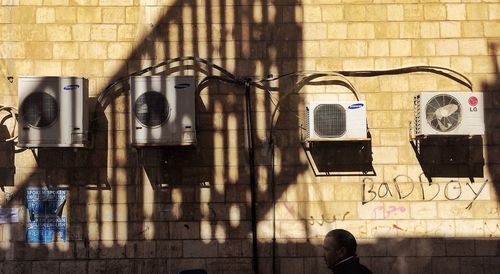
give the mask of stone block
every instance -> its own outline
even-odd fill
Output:
[[[424,19],[428,21],[441,20],[445,20],[446,18],[446,6],[443,4],[436,4],[432,3],[430,4],[425,4],[424,7]]]
[[[457,38],[461,37],[461,27],[460,22],[450,21],[446,21],[444,22],[440,22],[440,30],[441,38]]]
[[[459,40],[459,54],[462,55],[473,55],[471,56],[480,55],[487,55],[488,53],[488,48],[486,40],[482,39],[463,39]]]
[[[436,54],[439,55],[458,55],[459,53],[458,49],[459,41],[455,39],[442,39],[436,41]]]
[[[347,21],[366,21],[366,13],[367,15],[366,7],[363,5],[345,5],[344,8],[344,20]]]
[[[433,273],[460,273],[460,269],[459,258],[457,257],[436,257],[432,258],[432,265]]]
[[[335,22],[342,21],[344,17],[344,7],[341,5],[324,5],[326,6],[321,6],[322,17],[322,21],[325,22]]]
[[[446,255],[451,257],[456,256],[473,256],[475,252],[474,240],[462,239],[447,239],[445,240],[446,246]]]
[[[467,274],[480,273],[484,273],[483,271],[485,267],[484,268],[483,258],[479,257],[460,257],[460,273]]]
[[[477,239],[479,240],[475,240],[475,255],[478,256],[497,256],[497,258],[500,254],[499,240],[485,239]]]
[[[498,22],[483,22],[484,28],[484,35],[487,37],[496,37],[497,33],[499,33],[500,31],[500,23]]]
[[[72,23],[72,24],[77,22],[77,8],[75,7],[55,7],[55,22],[58,23]]]
[[[467,20],[487,20],[488,18],[488,6],[483,4],[469,3],[468,2],[465,6],[466,12],[466,16]]]
[[[59,264],[59,273],[62,274],[85,273],[87,269],[87,262],[85,261],[64,261]]]
[[[35,65],[34,69],[35,69],[36,74],[40,76],[51,75],[61,75],[61,62],[57,61],[35,61],[34,65]]]
[[[461,22],[462,36],[465,37],[472,37],[470,38],[483,37],[484,35],[483,26],[483,22],[471,21],[463,21],[465,22]]]
[[[129,258],[152,258],[156,257],[156,245],[155,241],[127,241],[127,243],[125,247],[126,251],[126,256]]]
[[[182,241],[164,240],[166,241],[156,241],[156,256],[160,258],[177,258],[182,257],[183,252],[182,251],[183,244]]]
[[[116,42],[114,43],[109,43],[108,48],[108,58],[113,59],[127,59],[132,51],[132,44],[127,42]]]
[[[195,257],[199,258],[216,257],[217,255],[217,242],[213,241],[207,243],[197,240],[184,240],[183,243],[183,257]]]
[[[106,260],[106,268],[105,273],[108,274],[114,274],[129,273],[133,273],[135,268],[134,267],[134,261],[127,259],[125,260],[121,259],[118,259],[114,260]]]
[[[466,5],[464,4],[446,4],[447,21],[448,20],[466,20]]]
[[[340,55],[343,57],[354,57],[367,56],[367,43],[368,42],[359,40],[353,41],[348,40],[346,41],[341,41],[339,42],[340,50]]]
[[[390,40],[390,56],[399,56],[403,57],[404,56],[411,56],[411,41],[407,40],[393,39],[395,40]]]
[[[97,24],[91,26],[91,40],[94,41],[116,41],[117,39],[117,27],[116,25],[108,24]]]
[[[33,59],[43,59],[52,58],[53,46],[53,44],[48,42],[27,42],[29,43],[25,43],[26,57],[26,58]],[[22,52],[15,54],[19,56],[24,56],[24,54],[21,55]],[[24,49],[21,45],[20,49]]]
[[[36,22],[36,13],[37,7],[27,6],[20,6],[10,9],[10,8],[6,10],[6,12],[2,21],[6,21],[9,23],[30,24],[35,24]],[[6,19],[10,17],[10,21]]]
[[[303,6],[303,16],[304,22],[310,23],[315,22],[321,22],[322,20],[322,11],[320,6],[306,5],[308,6]]]
[[[32,267],[31,272],[33,273],[48,274],[59,273],[59,263],[52,261],[33,261],[31,265]]]
[[[404,19],[404,10],[403,5],[395,4],[388,4],[390,5],[386,5],[387,11],[387,17],[388,21],[403,21]],[[386,21],[384,20],[376,20],[379,21]],[[370,17],[370,15],[367,16]]]
[[[423,21],[424,17],[424,5],[418,4],[406,4],[408,5],[404,5],[404,19],[407,21]]]
[[[304,270],[304,259],[302,258],[281,258],[280,260],[279,258],[279,263],[280,273],[305,273]]]
[[[78,59],[79,57],[79,45],[76,43],[69,42],[67,43],[54,43],[53,46],[53,58],[56,59]]]
[[[382,38],[399,38],[400,32],[400,27],[399,23],[395,22],[379,22],[375,24],[375,38],[381,39]]]
[[[89,260],[88,263],[88,270],[87,270],[89,274],[101,274],[106,273],[106,261],[104,260]]]
[[[104,6],[132,6],[134,1],[132,0],[100,0],[99,3]]]
[[[340,22],[338,23],[329,23],[327,26],[327,31],[328,39],[343,39],[347,38],[347,25],[349,24]]]
[[[339,184],[335,184],[334,188],[335,192],[334,193],[334,197],[335,201],[356,201],[360,199],[362,193],[361,192],[361,188],[358,184],[358,183],[349,184],[345,183],[337,183]]]
[[[349,25],[348,23],[347,34],[347,38],[350,39],[371,39],[375,38],[375,28],[373,23],[350,23]]]
[[[117,40],[120,41],[131,41],[135,40],[137,33],[137,27],[134,25],[128,25],[122,24],[118,26],[117,35]]]
[[[106,7],[102,9],[102,22],[105,23],[115,23],[120,24],[125,23],[125,8],[123,7]]]
[[[421,22],[420,25],[420,37],[423,38],[439,38],[440,36],[440,29],[439,22]]]
[[[169,223],[169,227],[170,235],[171,239],[198,239],[200,235],[200,223],[198,222],[171,222]]]
[[[102,21],[102,8],[98,7],[78,7],[77,10],[77,22],[80,23],[101,23]]]
[[[75,41],[89,41],[90,39],[90,29],[91,29],[90,25],[86,24],[77,24],[71,26],[72,30],[72,40]]]
[[[400,38],[420,38],[420,23],[418,22],[402,22],[404,23],[400,23]]]
[[[36,23],[40,24],[49,23],[54,23],[55,21],[55,8],[41,7],[36,9]]]
[[[47,31],[47,40],[50,41],[70,41],[72,38],[71,26],[67,25],[49,25],[46,27]]]
[[[69,4],[69,0],[46,0],[42,3],[45,5],[53,6],[57,6],[68,5]]]
[[[317,40],[323,40],[327,39],[328,35],[328,24],[324,23],[308,23],[303,26],[303,37],[304,41]]]
[[[342,60],[342,69],[347,71],[351,71],[358,70],[361,68],[367,69],[369,70],[374,68],[374,63],[373,58],[347,58]],[[349,95],[349,99],[352,99],[351,95]]]

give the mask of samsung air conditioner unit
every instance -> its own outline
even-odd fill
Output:
[[[80,77],[54,77],[20,77],[18,84],[19,107],[18,142],[17,146],[30,148],[41,147],[72,147],[74,148],[85,147],[89,146],[89,131],[88,94],[88,80]]]
[[[135,77],[131,77],[130,100],[131,144],[135,146],[168,146],[191,145],[196,144],[195,95],[196,86],[194,77],[190,76],[139,76]]]
[[[414,128],[416,136],[449,135],[483,135],[485,131],[484,121],[483,94],[475,92],[423,92],[414,97]]]
[[[307,116],[307,128],[306,141],[326,141],[367,139],[366,106],[364,101],[313,101],[308,103],[306,110]]]

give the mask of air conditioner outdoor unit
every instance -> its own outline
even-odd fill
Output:
[[[135,146],[163,146],[192,145],[196,144],[195,95],[196,86],[194,77],[190,76],[178,76],[174,77],[158,76],[139,76],[135,77],[131,77],[130,111],[131,115],[131,144]]]
[[[359,139],[367,139],[366,104],[362,101],[313,101],[308,103],[306,110],[307,114],[307,130],[306,141],[321,141]]]
[[[414,97],[415,135],[418,136],[441,135],[483,135],[485,131],[484,122],[483,94],[475,92],[423,92]]]
[[[88,126],[89,122],[88,103],[88,80],[80,77],[19,77],[18,87],[19,107],[19,121],[18,130],[19,134],[17,147],[85,147],[89,145],[89,137]]]

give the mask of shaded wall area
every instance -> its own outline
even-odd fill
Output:
[[[93,146],[90,150],[42,149],[15,152],[11,143],[1,147],[2,166],[16,166],[15,184],[3,184],[3,207],[19,207],[21,222],[1,225],[2,269],[5,273],[119,273],[176,273],[187,268],[205,268],[210,273],[253,273],[254,251],[252,244],[251,177],[247,147],[244,86],[213,81],[202,87],[197,98],[198,145],[194,147],[168,147],[134,148],[129,146],[130,133],[129,88],[126,81],[102,97],[105,87],[123,76],[168,59],[183,56],[199,56],[223,67],[240,78],[260,79],[305,70],[319,71],[381,69],[424,64],[451,67],[466,74],[490,96],[486,108],[487,140],[473,141],[472,147],[483,150],[472,154],[473,172],[462,169],[470,164],[470,151],[458,150],[456,142],[445,148],[458,162],[449,164],[449,157],[434,154],[432,146],[420,160],[409,140],[409,123],[412,119],[413,95],[424,90],[463,90],[462,86],[437,75],[417,74],[351,79],[368,105],[368,127],[371,138],[367,144],[321,145],[314,163],[323,174],[317,174],[301,143],[306,122],[305,103],[311,100],[354,100],[353,94],[333,76],[324,77],[331,82],[298,84],[308,73],[282,78],[252,89],[256,165],[258,258],[260,273],[328,273],[322,258],[322,238],[332,228],[350,229],[359,240],[359,256],[376,273],[492,273],[499,265],[499,222],[496,167],[496,111],[497,54],[485,51],[484,44],[499,37],[488,28],[497,17],[498,4],[480,3],[424,5],[410,1],[397,4],[345,3],[314,3],[310,1],[220,1],[55,1],[42,6],[14,3],[2,6],[0,17],[2,24],[2,104],[17,104],[16,84],[8,81],[7,76],[34,75],[82,75],[90,79]],[[29,186],[44,186],[67,191],[68,197],[63,213],[69,219],[67,242],[34,245],[26,243],[25,189]],[[147,74],[194,75],[199,82],[207,74],[219,74],[216,68],[195,62],[185,61],[153,70]],[[349,177],[327,172],[340,170],[354,172]],[[431,168],[432,185],[426,174],[426,165]],[[435,165],[446,168],[435,177]],[[276,117],[272,114],[278,102],[281,108]]]

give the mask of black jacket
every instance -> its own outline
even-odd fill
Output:
[[[333,274],[372,274],[372,272],[367,268],[363,265],[359,263],[359,258],[357,257],[352,257],[348,259],[340,262],[336,264],[336,265],[332,267]]]

